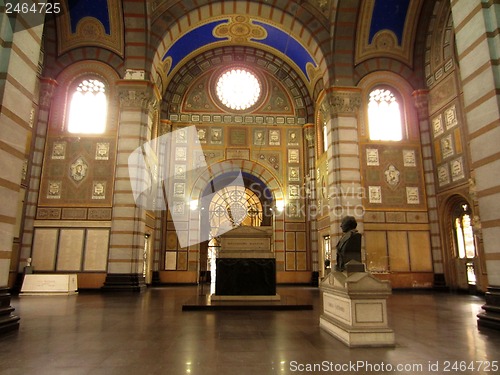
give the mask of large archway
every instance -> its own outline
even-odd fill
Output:
[[[242,226],[267,227],[272,233],[274,224],[274,212],[279,213],[272,190],[258,177],[247,172],[242,172],[243,185],[234,183],[237,179],[239,172],[234,171],[222,174],[209,181],[201,195],[201,201],[207,202],[200,210],[200,228],[201,238],[208,239],[200,244],[199,269],[199,278],[201,282],[210,281],[215,282],[215,266],[220,247],[220,239],[219,235],[231,228]]]

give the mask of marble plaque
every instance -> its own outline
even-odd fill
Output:
[[[248,149],[227,149],[226,152],[226,158],[229,159],[242,159],[249,160],[250,158],[250,150]]]
[[[177,264],[177,252],[166,252],[165,263],[165,269],[168,270],[176,270]]]
[[[407,167],[416,167],[416,159],[415,150],[403,150],[403,156],[404,166]]]
[[[59,249],[57,257],[57,271],[79,271],[81,267],[81,263],[83,248],[84,236],[85,232],[84,229],[61,229],[59,241]]]
[[[432,119],[432,128],[434,137],[436,137],[440,135],[444,132],[444,128],[443,126],[442,119],[441,115],[439,115]]]
[[[222,251],[237,251],[242,250],[265,251],[270,251],[271,247],[270,238],[222,238],[222,242],[221,245]]]
[[[107,264],[109,237],[109,229],[88,229],[85,246],[84,265],[84,271],[106,271]]]
[[[368,166],[379,166],[379,156],[378,149],[366,149],[366,162]]]
[[[456,109],[455,105],[452,105],[452,106],[445,110],[444,112],[444,116],[446,127],[446,129],[450,129],[458,124],[458,121],[456,113]]]
[[[52,159],[58,159],[60,160],[65,159],[66,149],[66,142],[54,142],[53,146],[52,155]]]
[[[234,146],[238,146],[247,145],[247,133],[246,129],[231,129],[230,132],[230,144]]]
[[[279,146],[281,137],[280,134],[280,130],[276,129],[271,129],[273,130],[269,130],[269,145],[274,146]]]
[[[47,228],[35,228],[33,247],[32,264],[36,271],[54,271],[58,231],[57,229]]]
[[[382,203],[382,199],[381,188],[380,186],[369,186],[369,202],[372,203]]]

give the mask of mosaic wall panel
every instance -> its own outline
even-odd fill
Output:
[[[466,159],[465,151],[463,146],[464,140],[461,123],[457,108],[458,104],[454,102],[435,113],[431,118],[433,145],[433,153],[436,166],[435,171],[438,190],[442,191],[465,182],[469,177],[469,171]]]
[[[365,199],[365,207],[368,209],[387,210],[425,209],[426,206],[424,193],[423,174],[420,150],[418,146],[404,145],[392,146],[370,144],[362,146],[364,165],[363,170],[366,196]]]
[[[111,137],[84,137],[80,138],[74,137],[49,137],[47,143],[39,199],[39,206],[57,206],[62,207],[75,206],[111,206],[113,193],[113,173],[115,162],[115,139]],[[83,213],[65,211],[62,219],[84,219]]]

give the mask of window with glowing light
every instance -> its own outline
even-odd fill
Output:
[[[73,92],[71,96],[69,108],[68,131],[71,133],[96,134],[101,134],[106,130],[107,110],[108,103],[105,84],[97,79],[92,79],[88,78],[81,81]]]
[[[455,210],[454,223],[455,238],[457,246],[458,253],[458,257],[462,259],[467,258],[474,258],[476,254],[473,229],[471,219],[470,212],[467,204],[462,204]]]
[[[248,109],[255,105],[261,94],[261,85],[258,79],[254,74],[247,70],[242,68],[234,68],[223,73],[218,79],[216,85],[216,91],[218,99],[220,100],[222,104],[232,110],[240,111]]]
[[[391,141],[401,141],[403,137],[402,126],[402,119],[400,105],[394,93],[385,88],[378,88],[370,92],[368,107],[369,129],[370,140]]]
[[[260,226],[263,218],[263,208],[259,198],[256,193],[249,189],[241,186],[228,186],[217,191],[214,195],[210,203],[209,210],[209,215],[210,223],[214,236],[219,232],[219,228],[235,227],[239,225],[250,226]]]

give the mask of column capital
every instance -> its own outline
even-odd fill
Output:
[[[419,119],[423,120],[424,119],[428,119],[429,115],[428,105],[429,99],[429,90],[425,89],[418,89],[413,92],[412,95],[414,99],[414,104],[417,110],[418,115]]]
[[[156,102],[159,102],[159,95],[154,84],[145,80],[123,79],[125,80],[118,80],[116,83],[120,105],[122,108],[137,109],[143,109],[147,110],[156,105]]]
[[[362,101],[361,98],[361,89],[356,87],[332,87],[327,90],[328,102],[332,108],[332,113],[335,114],[349,115],[356,114],[360,110]]]
[[[45,77],[41,77],[40,80],[39,102],[40,108],[45,109],[50,108],[51,101],[55,91],[58,85],[57,81],[51,78]]]
[[[311,123],[310,123],[303,125],[303,130],[304,136],[307,142],[307,145],[310,147],[314,147],[315,143],[315,125]]]
[[[162,119],[160,120],[159,131],[160,135],[164,135],[172,131],[172,121],[167,119]]]

